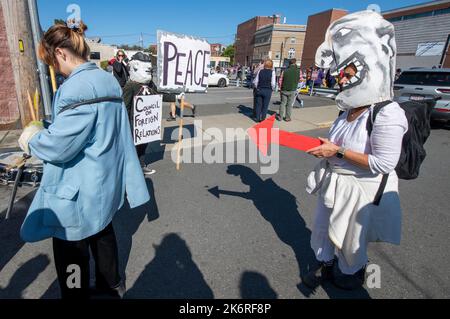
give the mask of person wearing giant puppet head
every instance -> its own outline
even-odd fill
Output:
[[[308,178],[308,192],[319,196],[312,234],[311,244],[318,262],[319,267],[302,278],[304,284],[313,289],[328,279],[341,289],[352,290],[363,286],[365,279],[365,270],[368,262],[367,249],[368,242],[385,242],[400,245],[401,227],[401,210],[398,189],[398,179],[395,169],[400,157],[403,137],[408,129],[408,123],[404,112],[397,103],[391,102],[380,111],[373,126],[373,130],[369,137],[367,124],[375,104],[382,102],[392,101],[395,72],[396,46],[394,26],[374,11],[363,11],[348,15],[333,23],[328,29],[324,43],[319,47],[316,56],[317,67],[330,70],[332,75],[341,75],[342,92],[336,98],[337,107],[344,113],[334,122],[329,134],[329,139],[321,139],[323,144],[319,147],[312,149],[308,153],[322,160]],[[374,204],[374,200],[380,187],[382,176],[389,174],[388,184],[378,207]]]
[[[130,79],[123,89],[123,97],[130,119],[130,126],[133,127],[134,98],[139,95],[153,95],[158,94],[156,86],[152,81],[152,65],[150,56],[141,52],[137,52],[131,59],[129,63],[129,67]],[[145,163],[146,150],[149,144],[136,145],[136,149],[144,175],[149,176],[157,172]]]

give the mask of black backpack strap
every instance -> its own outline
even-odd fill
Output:
[[[373,127],[377,116],[382,109],[383,108],[388,105],[392,103],[392,101],[383,101],[385,102],[378,103],[374,106],[373,110],[370,115],[366,126],[369,136],[370,137],[373,131]]]
[[[374,203],[372,203],[376,206],[379,206],[385,190],[389,178],[389,174],[384,174],[380,186],[375,197]]]
[[[375,105],[372,112],[371,113],[367,122],[367,129],[369,137],[370,137],[373,131],[373,127],[377,116],[382,109],[384,107],[392,103],[392,101],[386,101],[379,103],[375,104]],[[389,174],[384,174],[380,186],[375,197],[374,203],[372,203],[376,206],[379,206],[381,202],[389,178]]]
[[[81,102],[69,105],[62,108],[58,114],[58,115],[66,111],[75,109],[81,106],[85,105],[96,104],[106,102],[112,102],[123,103],[123,98],[119,97],[102,97],[104,98],[99,98],[88,100]]]

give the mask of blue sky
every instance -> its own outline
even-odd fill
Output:
[[[127,1],[111,0],[104,1],[94,0],[37,0],[38,4],[41,23],[44,30],[51,26],[55,18],[66,19],[69,15],[66,11],[67,6],[74,3],[79,5],[81,9],[81,18],[89,26],[88,37],[101,36],[104,43],[115,44],[139,44],[140,38],[140,32],[144,34],[143,38],[146,46],[156,43],[156,30],[160,29],[173,32],[205,37],[211,43],[232,44],[238,24],[258,15],[265,16],[277,14],[287,17],[287,23],[298,24],[306,24],[308,16],[331,8],[339,8],[346,9],[352,12],[365,9],[371,4],[377,4],[384,11],[410,5],[426,2],[425,0],[373,0],[369,1],[327,0],[236,0],[220,1],[210,0],[158,1],[136,0]]]

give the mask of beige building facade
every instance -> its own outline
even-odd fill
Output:
[[[275,68],[286,64],[289,59],[296,58],[298,63],[301,64],[306,32],[306,25],[277,24],[273,24],[258,29],[255,34],[255,42],[252,63],[257,64],[262,59],[273,59]]]

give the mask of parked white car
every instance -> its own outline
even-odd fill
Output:
[[[226,75],[219,73],[211,73],[209,77],[209,86],[228,87],[230,82]]]

